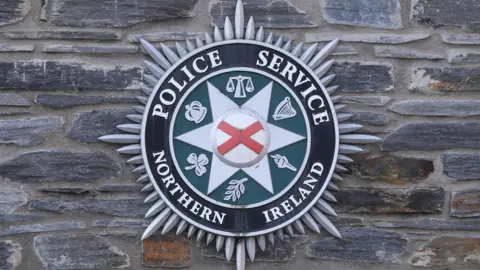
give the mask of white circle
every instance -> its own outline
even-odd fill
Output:
[[[213,146],[213,152],[222,162],[233,167],[239,168],[243,168],[252,166],[259,162],[268,152],[270,140],[270,134],[267,122],[259,115],[255,111],[248,109],[234,109],[229,111],[214,122],[211,134],[211,139]],[[256,131],[249,135],[242,135],[250,129]]]

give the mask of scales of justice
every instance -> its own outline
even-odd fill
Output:
[[[252,92],[255,90],[252,81],[251,77],[249,77],[240,75],[238,76],[230,77],[227,84],[226,89],[230,93],[235,91],[234,98],[246,98],[246,92]],[[236,85],[234,85],[235,80],[236,81]],[[244,82],[244,81],[246,81],[246,86]]]

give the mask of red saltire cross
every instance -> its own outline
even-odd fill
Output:
[[[264,146],[259,143],[251,138],[251,136],[264,129],[261,123],[258,121],[252,124],[246,128],[242,130],[236,128],[224,121],[223,121],[217,126],[220,130],[231,136],[231,138],[217,148],[220,154],[224,155],[242,143],[244,145],[256,153],[260,154],[264,147]]]

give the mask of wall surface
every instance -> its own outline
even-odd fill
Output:
[[[333,83],[341,85],[342,101],[349,106],[345,110],[353,113],[352,121],[365,125],[362,131],[382,137],[382,141],[356,157],[336,196],[338,202],[334,206],[339,215],[334,221],[343,235],[342,241],[325,234],[290,237],[257,254],[256,262],[247,264],[248,269],[407,269],[415,268],[448,269],[480,269],[480,0],[244,0],[246,15],[255,15],[257,23],[300,42],[326,42],[338,36],[341,41],[333,56],[337,61],[332,71],[338,75]],[[0,269],[146,269],[150,267],[188,267],[192,269],[235,269],[235,263],[222,260],[224,256],[181,235],[155,236],[142,242],[139,237],[148,223],[143,217],[149,205],[142,203],[148,193],[143,193],[124,156],[117,154],[116,147],[97,141],[98,136],[115,133],[115,126],[126,121],[124,116],[130,113],[143,80],[142,61],[147,57],[139,47],[138,36],[154,43],[184,41],[212,30],[212,23],[222,25],[225,16],[233,14],[234,0],[103,0],[1,0],[0,8]]]

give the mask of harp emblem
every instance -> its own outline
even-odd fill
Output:
[[[285,97],[283,101],[278,104],[272,116],[275,121],[277,121],[295,117],[297,113],[295,109],[293,108],[289,97]]]

